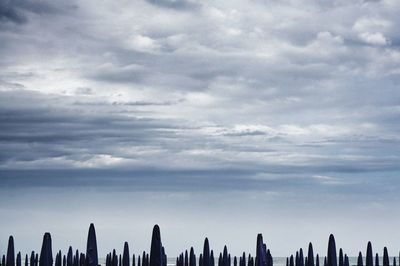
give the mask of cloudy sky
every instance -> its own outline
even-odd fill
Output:
[[[118,1],[0,0],[0,252],[4,253],[8,235],[15,235],[17,249],[27,252],[33,248],[38,249],[44,232],[52,232],[55,249],[67,250],[68,244],[83,250],[89,223],[94,222],[98,230],[99,249],[102,254],[114,247],[123,249],[123,241],[128,240],[135,254],[149,248],[151,227],[159,223],[167,253],[171,256],[192,245],[199,250],[205,236],[209,236],[212,249],[221,250],[225,242],[235,255],[242,251],[253,252],[257,233],[262,233],[274,256],[286,256],[313,241],[319,253],[324,254],[329,234],[335,233],[338,245],[351,255],[365,250],[367,241],[371,239],[379,253],[386,244],[391,254],[397,254],[400,243],[399,223],[400,183],[400,0],[369,1],[355,0],[228,0],[122,0]]]

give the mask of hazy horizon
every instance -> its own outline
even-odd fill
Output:
[[[174,256],[191,245],[199,252],[205,237],[209,237],[212,249],[220,251],[226,243],[231,253],[254,252],[257,234],[261,232],[273,256],[287,256],[312,241],[317,253],[325,255],[329,234],[333,233],[339,247],[352,256],[365,251],[368,241],[372,241],[374,252],[381,254],[384,246],[388,247],[390,256],[397,256],[400,248],[399,224],[400,182],[400,0],[280,0],[276,1],[260,0],[147,0],[119,1],[3,0],[0,4],[0,214],[0,253],[4,253],[9,235],[15,235],[16,250],[27,251],[39,249],[44,231],[53,234],[54,250],[66,250],[69,245],[84,250],[89,223],[93,222],[97,229],[99,254],[103,255],[115,247],[122,251],[124,241],[128,241],[134,253],[150,249],[151,226],[159,224],[167,255]]]

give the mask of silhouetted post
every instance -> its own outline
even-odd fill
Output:
[[[150,266],[163,266],[162,246],[160,233],[160,229],[158,225],[155,225],[153,228],[152,239],[151,243],[150,258]]]
[[[212,249],[210,252],[210,265],[213,266],[215,265],[214,253]]]
[[[241,258],[239,260],[239,266],[246,266],[246,256],[245,252],[243,252]]]
[[[106,256],[105,265],[107,266],[111,266],[111,255],[109,252]]]
[[[393,266],[396,266],[396,257],[393,257]]]
[[[135,266],[136,262],[135,258],[135,254],[133,254],[132,257],[132,266]]]
[[[389,257],[388,252],[386,247],[384,247],[383,262],[383,266],[389,266]]]
[[[375,260],[375,266],[379,266],[379,257],[378,253],[376,253]]]
[[[34,266],[35,254],[34,250],[33,252],[32,250],[30,257],[30,266]]]
[[[316,266],[320,266],[319,257],[318,253],[316,256]]]
[[[6,259],[4,254],[3,254],[2,258],[2,262],[1,260],[3,266],[6,266]]]
[[[190,248],[189,259],[189,266],[196,266],[196,260],[193,247]]]
[[[124,245],[122,261],[122,266],[130,266],[130,258],[128,242],[125,242]]]
[[[300,248],[299,255],[299,266],[304,266],[304,257],[302,248]]]
[[[41,250],[39,264],[41,266],[52,266],[53,262],[52,250],[52,246],[51,237],[50,233],[45,233],[44,237],[43,238],[42,248]]]
[[[289,261],[289,266],[294,266],[294,259],[293,255],[291,255]]]
[[[139,254],[138,259],[138,266],[141,266],[141,259]]]
[[[67,266],[73,266],[73,253],[71,245],[68,250],[67,256],[67,260],[66,263],[67,261]]]
[[[85,254],[84,253],[80,253],[80,259],[79,257],[80,265],[81,266],[85,266],[86,260]]]
[[[63,255],[63,266],[66,266],[66,257],[67,256]]]
[[[344,266],[350,266],[349,261],[349,259],[347,255],[345,253],[344,260]]]
[[[185,250],[184,261],[184,266],[189,266],[189,263],[188,252],[189,251]]]
[[[25,266],[28,266],[29,258],[28,260],[28,256],[26,253],[25,260]]]
[[[112,266],[118,266],[118,258],[116,254],[116,250],[114,249],[113,248],[112,257]]]
[[[19,252],[17,253],[16,262],[16,266],[21,266],[22,261],[21,257],[21,253]]]
[[[56,254],[55,265],[56,266],[61,266],[61,259],[62,255],[61,254],[61,250]]]
[[[199,256],[199,266],[202,266],[203,264],[203,257],[201,253]]]
[[[363,266],[363,261],[362,254],[360,251],[358,257],[357,262],[357,266]]]
[[[211,266],[210,263],[210,251],[208,238],[206,237],[204,242],[203,251],[202,266]]]
[[[146,259],[146,255],[145,251],[143,251],[142,256],[142,266],[147,266],[146,263],[147,265]]]
[[[374,266],[373,263],[373,259],[372,246],[371,242],[368,242],[367,246],[366,261],[366,266]]]
[[[266,266],[267,264],[266,252],[266,248],[264,246],[262,234],[258,234],[257,236],[256,251],[255,266]]]
[[[310,241],[308,249],[307,264],[306,266],[315,266],[314,264],[314,260],[313,247],[311,242]]]
[[[238,257],[234,256],[234,266],[238,266],[237,263],[237,258]]]
[[[78,248],[75,253],[75,255],[73,259],[73,265],[75,266],[79,266],[80,262],[79,251]]]
[[[222,263],[223,266],[230,266],[228,256],[227,246],[225,245],[223,250]]]
[[[249,255],[249,259],[248,266],[256,266],[254,264],[254,260],[252,256],[251,255],[250,253]]]
[[[327,265],[328,266],[337,266],[337,260],[336,249],[335,240],[333,234],[331,234],[329,238],[328,247]]]
[[[344,266],[344,262],[343,251],[341,247],[339,250],[339,266]]]
[[[35,255],[35,266],[38,266],[39,260],[39,256],[37,252]]]
[[[98,257],[97,244],[96,237],[95,228],[93,223],[91,223],[89,229],[87,241],[87,246],[85,260],[86,258],[86,266],[98,266]]]
[[[13,236],[10,236],[9,238],[7,252],[6,262],[6,266],[15,266],[15,256],[14,245],[14,241]]]

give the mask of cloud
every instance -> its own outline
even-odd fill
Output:
[[[74,8],[74,6],[65,5],[60,2],[56,3],[51,1],[42,1],[20,0],[5,0],[0,3],[0,21],[5,22],[9,21],[18,24],[23,24],[27,23],[28,19],[29,13],[38,14],[45,14],[60,13],[65,8]]]
[[[391,43],[389,42],[383,34],[379,32],[375,33],[364,32],[359,35],[360,39],[369,44],[376,45],[387,45]]]
[[[178,9],[190,9],[198,7],[199,5],[198,1],[188,0],[145,0],[148,2],[154,5],[169,8]]]
[[[265,175],[283,178],[287,184],[294,181],[291,177],[297,173],[306,179],[310,176],[337,176],[397,172],[398,119],[397,94],[399,61],[395,42],[397,31],[396,5],[383,2],[336,2],[332,3],[243,1],[225,2],[165,1],[105,2],[100,6],[93,1],[73,2],[69,5],[15,1],[2,6],[2,10],[13,10],[25,17],[26,21],[15,26],[3,22],[0,35],[4,47],[0,52],[2,57],[0,115],[2,130],[0,134],[0,166],[3,170],[30,169],[130,169],[154,169],[179,172],[188,171],[217,171],[221,175],[235,171],[244,172],[243,181]]]

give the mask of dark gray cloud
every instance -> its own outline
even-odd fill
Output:
[[[201,5],[196,1],[188,0],[146,0],[147,2],[158,6],[176,9],[180,9],[185,10],[190,9],[197,8]]]
[[[46,14],[59,13],[64,11],[64,8],[72,8],[74,7],[67,4],[60,4],[60,2],[44,1],[18,0],[5,0],[0,3],[0,21],[5,22],[12,22],[18,24],[25,24],[28,20],[28,13],[39,14],[37,15]]]

